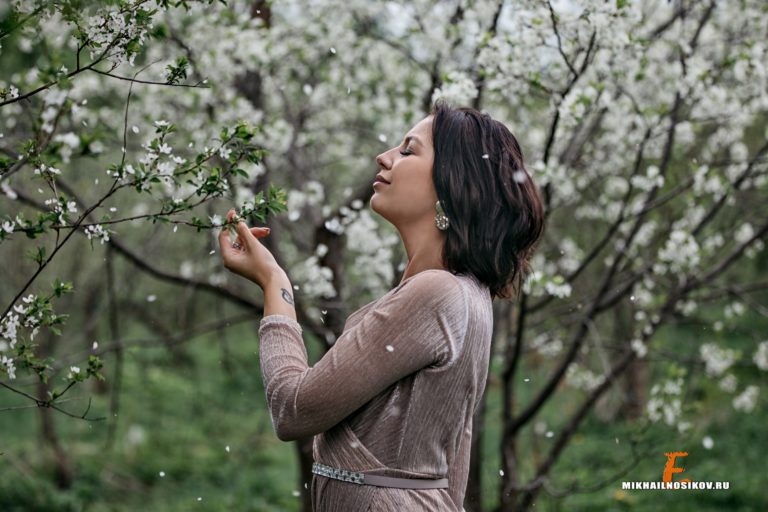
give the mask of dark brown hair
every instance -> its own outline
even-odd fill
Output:
[[[430,113],[433,117],[432,135],[434,148],[433,180],[437,196],[449,221],[442,257],[445,267],[453,273],[471,273],[489,287],[492,298],[511,298],[517,295],[524,280],[531,270],[529,260],[543,233],[545,225],[544,208],[538,188],[524,166],[523,155],[517,140],[505,125],[491,118],[488,114],[469,107],[452,107],[443,100],[436,100]]]

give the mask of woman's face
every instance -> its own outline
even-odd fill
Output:
[[[437,197],[432,178],[434,154],[432,139],[432,116],[427,116],[410,130],[399,145],[375,157],[379,167],[378,173],[390,183],[374,182],[374,193],[370,201],[371,208],[399,229],[428,220],[434,224],[435,206]]]

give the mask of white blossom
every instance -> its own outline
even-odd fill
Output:
[[[737,380],[734,374],[729,373],[720,380],[718,385],[721,390],[732,393],[736,390],[737,384]]]
[[[744,244],[745,243],[754,236],[754,229],[752,225],[748,222],[746,222],[739,226],[739,227],[734,235],[734,239],[740,244]]]
[[[732,403],[735,410],[748,413],[754,410],[759,392],[759,388],[754,385],[748,385],[741,394],[733,398]]]
[[[3,370],[4,369],[8,375],[8,379],[12,380],[16,378],[14,360],[4,355],[0,359],[0,365],[4,366]]]
[[[699,348],[700,357],[704,361],[706,373],[710,376],[720,376],[732,365],[736,358],[736,354],[734,350],[730,349],[723,349],[714,343],[704,343]]]
[[[89,240],[95,238],[99,239],[100,243],[103,244],[109,241],[110,239],[108,231],[99,224],[94,224],[85,227],[85,232]]]
[[[752,358],[755,364],[759,369],[764,371],[768,371],[768,340],[760,343]]]
[[[653,422],[663,421],[670,426],[675,425],[680,417],[682,412],[682,403],[680,397],[682,390],[683,379],[679,377],[674,380],[667,379],[663,384],[654,384],[651,389],[651,396],[646,405],[646,411],[650,420]]]
[[[636,338],[631,341],[631,347],[633,351],[637,354],[637,357],[642,358],[647,354],[647,346],[640,338]]]

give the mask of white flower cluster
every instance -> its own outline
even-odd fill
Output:
[[[50,198],[44,201],[45,205],[52,206],[54,212],[58,214],[58,220],[60,224],[65,224],[65,214],[70,213],[77,213],[77,205],[75,201],[67,201],[61,198]]]
[[[63,105],[67,98],[68,94],[67,90],[62,90],[55,87],[51,87],[43,92],[42,96],[44,101],[45,107],[41,112],[40,117],[43,122],[41,129],[47,133],[52,133],[54,129],[54,120],[58,117]]]
[[[706,343],[701,345],[699,350],[700,356],[704,362],[707,375],[712,376],[720,376],[733,364],[736,359],[736,354],[734,350],[730,349],[723,349],[714,343]]]
[[[698,167],[694,173],[694,180],[692,190],[697,197],[707,194],[711,194],[715,200],[719,199],[726,190],[719,176],[712,174],[710,176],[710,167],[705,164]]]
[[[69,373],[67,375],[67,379],[73,379],[75,374],[80,374],[80,368],[76,366],[71,366],[70,369]]]
[[[646,409],[649,419],[653,422],[657,422],[663,419],[666,424],[671,426],[676,424],[682,412],[682,404],[681,399],[683,380],[681,376],[674,380],[668,379],[662,385],[658,384],[654,384],[651,389],[651,397],[647,404]]]
[[[563,128],[572,128],[576,126],[590,107],[596,103],[601,106],[606,106],[609,99],[605,94],[600,95],[597,90],[591,84],[584,87],[573,87],[568,94],[558,106],[558,110]]]
[[[548,357],[554,357],[561,353],[563,346],[562,340],[558,337],[552,337],[545,333],[541,333],[530,340],[530,347],[543,356]]]
[[[17,342],[18,330],[20,326],[20,319],[18,314],[14,314],[9,312],[0,323],[0,338],[2,338],[2,346],[0,346],[4,351],[9,348],[13,350]]]
[[[745,390],[740,394],[732,399],[732,404],[735,410],[748,413],[753,411],[756,405],[759,392],[759,388],[754,385],[750,385],[745,388]]]
[[[664,183],[664,177],[661,175],[658,167],[654,165],[650,165],[646,170],[646,175],[633,175],[630,181],[634,187],[641,190],[648,191],[655,187],[662,187]]]
[[[724,391],[731,393],[735,392],[737,385],[737,378],[731,372],[719,380],[718,387]]]
[[[571,364],[566,371],[566,380],[573,388],[582,389],[586,391],[590,391],[602,384],[605,379],[605,375],[598,375],[586,368],[582,368],[575,364]]]
[[[394,274],[391,262],[393,249],[399,243],[399,237],[392,232],[380,230],[376,221],[368,210],[361,210],[346,227],[346,239],[347,249],[356,256],[353,268],[356,272],[361,288],[375,294],[383,293],[390,287]],[[353,203],[353,207],[362,208],[362,203]]]
[[[6,100],[11,99],[16,99],[19,95],[19,89],[12,84],[6,85],[4,81],[0,80],[0,89],[4,89],[8,91],[1,95],[0,94],[0,99]]]
[[[301,282],[303,295],[309,298],[317,298],[319,297],[330,298],[336,295],[336,291],[332,283],[333,273],[331,269],[319,264],[319,256],[313,255],[308,258],[297,265],[293,275],[295,280]]]
[[[306,206],[315,206],[323,203],[325,196],[323,184],[315,180],[311,180],[306,182],[303,190],[289,190],[287,197],[286,204],[288,211],[288,218],[291,222],[298,220],[301,216],[302,209]]]
[[[62,143],[59,149],[59,153],[64,163],[69,163],[74,150],[80,148],[80,138],[73,132],[68,132],[63,134],[56,134],[53,138],[53,142]]]
[[[29,314],[30,307],[23,304],[16,304],[13,308],[0,322],[0,352],[14,349],[18,341],[19,329],[22,327],[32,328],[30,335],[30,341],[34,340],[39,331],[41,322],[43,315],[43,311],[37,311],[36,314]],[[9,374],[10,378],[14,378],[12,360],[3,355],[3,361]],[[21,299],[26,304],[32,303],[36,297],[32,293]]]
[[[738,302],[734,302],[727,305],[724,309],[724,314],[726,319],[732,319],[736,317],[742,316],[745,312],[745,307],[742,303]]]
[[[551,295],[555,296],[559,298],[565,298],[570,296],[572,289],[570,284],[563,282],[562,277],[563,276],[555,276],[555,278],[561,278],[547,281],[545,285],[546,292]]]
[[[754,229],[751,223],[747,222],[740,225],[734,235],[734,240],[740,244],[745,244],[748,240],[754,236]]]
[[[99,239],[101,244],[109,241],[109,235],[108,231],[103,228],[100,224],[94,224],[85,227],[85,233],[89,240],[95,238]]]
[[[584,252],[571,237],[564,237],[559,244],[560,254],[561,256],[558,261],[557,264],[559,268],[568,273],[574,272],[579,266],[584,256]]]
[[[8,378],[11,380],[15,379],[15,367],[13,358],[10,358],[4,355],[0,359],[0,367],[8,374]]]
[[[125,3],[125,8],[130,14],[123,13],[115,7],[106,8],[94,16],[88,18],[84,30],[92,49],[90,53],[91,60],[95,58],[96,54],[105,51],[107,47],[113,46],[107,58],[117,66],[128,58],[129,65],[134,65],[135,52],[127,56],[127,43],[135,39],[142,45],[148,29],[153,27],[151,23],[144,27],[140,27],[135,12],[137,7],[141,6],[147,9],[152,8],[146,0],[130,0]]]
[[[438,99],[443,99],[451,103],[459,105],[470,103],[478,94],[478,90],[474,81],[464,72],[454,70],[447,73],[447,80],[438,88],[434,90],[431,99],[433,103]]]
[[[759,369],[764,371],[768,371],[768,341],[764,341],[759,343],[758,347],[754,354],[752,359],[755,364]]]
[[[633,338],[630,343],[631,348],[636,354],[638,358],[643,358],[647,353],[647,345],[639,338]]]
[[[47,176],[60,175],[61,173],[60,169],[44,165],[46,164],[42,164],[33,170],[35,175]]]
[[[658,253],[658,259],[660,263],[654,264],[654,272],[662,274],[669,270],[675,273],[693,269],[700,263],[700,249],[694,237],[687,231],[676,229],[671,232],[670,236],[665,245]]]

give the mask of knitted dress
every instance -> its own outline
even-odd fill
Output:
[[[300,324],[286,315],[274,314],[262,318],[259,328],[261,373],[275,433],[284,442],[313,434],[313,461],[330,466],[387,476],[411,478],[449,478],[449,489],[405,489],[356,484],[313,474],[310,490],[314,512],[419,511],[462,511],[468,476],[473,414],[483,393],[488,371],[493,319],[491,291],[471,274],[454,274],[446,270],[429,269],[408,277],[385,295],[353,312],[347,319],[341,336],[314,366],[309,367]]]

